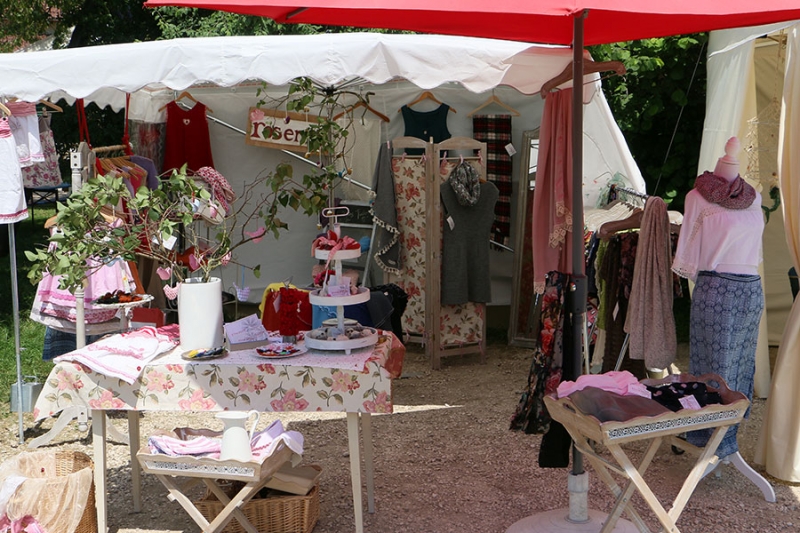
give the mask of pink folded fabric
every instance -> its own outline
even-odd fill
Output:
[[[164,435],[153,435],[148,440],[148,445],[151,453],[158,454],[164,454],[170,456],[190,456],[219,458],[221,447],[221,439],[203,436],[199,436],[186,440]]]
[[[164,435],[153,435],[148,440],[148,446],[151,453],[172,456],[192,456],[218,459],[221,451],[221,438],[199,435],[185,439]],[[276,420],[265,429],[254,433],[250,441],[253,459],[257,461],[270,456],[283,444],[293,451],[292,463],[296,466],[303,453],[304,438],[298,431],[285,431],[280,420]]]
[[[78,362],[101,374],[118,378],[130,384],[134,383],[148,363],[157,356],[175,347],[177,343],[166,335],[159,333],[155,327],[147,326],[136,330],[111,336],[77,350],[55,357],[54,362],[71,361]]]
[[[281,443],[285,444],[289,448],[298,456],[303,454],[304,438],[301,433],[294,431],[285,431],[283,426],[280,420],[276,420],[269,426],[263,430],[255,433],[251,440],[251,447],[254,458],[260,458],[267,457],[273,454]]]
[[[633,374],[627,371],[611,371],[603,374],[590,374],[579,376],[576,381],[564,381],[557,387],[557,397],[562,398],[587,387],[593,387],[623,395],[635,395],[647,398],[651,398],[651,394],[643,384],[641,384]]]

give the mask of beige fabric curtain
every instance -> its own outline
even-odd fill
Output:
[[[797,385],[800,381],[800,299],[793,304],[783,335],[778,353],[764,421],[755,456],[756,463],[765,465],[768,473],[777,478],[792,482],[800,482],[800,389]],[[800,268],[800,156],[798,152],[800,145],[800,32],[797,26],[793,26],[788,36],[779,146],[779,174],[787,244],[796,268]]]

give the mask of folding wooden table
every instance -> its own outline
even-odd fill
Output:
[[[630,497],[636,489],[655,514],[664,531],[671,533],[680,533],[676,523],[694,490],[708,468],[718,462],[715,452],[729,426],[741,422],[750,403],[743,393],[729,390],[721,377],[711,374],[695,377],[683,374],[660,380],[644,380],[647,385],[665,384],[674,381],[701,381],[720,393],[723,403],[704,407],[698,410],[685,409],[656,416],[639,417],[624,421],[601,422],[593,416],[580,411],[568,397],[557,399],[553,396],[545,396],[545,404],[553,420],[560,422],[570,434],[577,449],[585,455],[599,476],[606,484],[617,499],[601,531],[607,533],[613,530],[623,511],[642,533],[651,531],[631,504]],[[700,454],[668,511],[662,505],[645,480],[644,475],[664,439],[672,445]],[[677,434],[707,428],[714,429],[706,447],[697,448],[678,438]],[[640,441],[650,442],[637,468],[622,445]],[[591,442],[605,447],[613,458],[613,462],[596,451]],[[627,480],[621,488],[611,472],[615,473]]]
[[[198,458],[186,456],[177,457],[139,452],[137,457],[144,472],[155,475],[169,491],[169,499],[177,501],[200,527],[203,533],[217,533],[223,530],[232,518],[236,518],[248,533],[258,533],[257,529],[249,522],[241,508],[263,488],[277,470],[291,458],[292,452],[289,448],[283,445],[270,456],[264,458],[260,461],[245,462]],[[199,478],[214,495],[226,506],[210,523],[183,491],[193,486],[192,482],[180,484],[177,479],[182,477]],[[217,482],[219,480],[234,480],[246,483],[231,499]]]

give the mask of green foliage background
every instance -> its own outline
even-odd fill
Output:
[[[603,81],[604,92],[617,122],[646,181],[648,194],[661,196],[670,204],[670,208],[682,211],[685,194],[692,188],[696,176],[705,110],[706,82],[706,54],[707,34],[692,35],[643,40],[592,47],[591,52],[596,61],[621,60],[627,69],[627,75],[611,77]]]

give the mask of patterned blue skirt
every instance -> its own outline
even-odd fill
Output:
[[[690,373],[697,376],[707,373],[716,373],[724,379],[729,388],[743,393],[752,401],[754,382],[756,348],[759,330],[759,324],[764,305],[761,281],[759,275],[742,275],[704,271],[699,273],[692,297],[690,321]],[[737,436],[738,424],[728,429],[717,451],[717,456],[723,458],[738,451]],[[712,429],[689,432],[687,441],[698,446],[704,446],[710,437]]]

